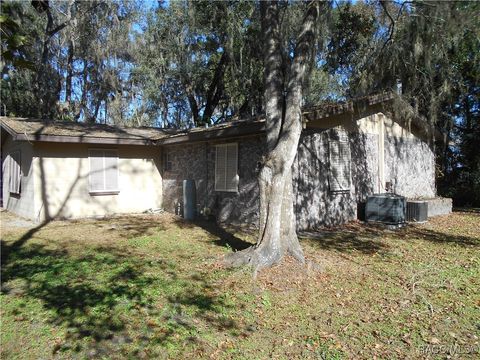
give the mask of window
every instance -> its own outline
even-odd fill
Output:
[[[89,191],[93,194],[115,194],[119,192],[118,181],[118,155],[116,150],[100,149],[93,149],[89,151],[90,172],[89,177]]]
[[[351,187],[351,157],[349,144],[347,134],[339,134],[336,139],[329,139],[329,160],[330,164],[329,179],[329,185],[330,191],[338,192],[349,191]]]
[[[238,146],[237,142],[232,144],[227,144],[217,145],[216,148],[215,175],[215,190],[219,191],[238,192],[238,182],[239,178],[237,173],[238,161]]]
[[[173,161],[171,152],[167,151],[169,150],[164,150],[163,163],[164,172],[165,171],[172,171],[173,169]]]
[[[9,192],[13,194],[20,194],[21,188],[21,155],[20,151],[15,151],[8,156],[7,164],[9,173]]]

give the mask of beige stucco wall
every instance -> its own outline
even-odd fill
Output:
[[[49,217],[74,218],[108,215],[126,213],[135,213],[162,207],[162,180],[160,170],[160,151],[159,147],[135,146],[91,146],[81,144],[36,143],[35,148],[34,172],[35,182],[35,220],[42,220]],[[89,166],[88,151],[93,148],[117,149],[119,160],[119,193],[111,195],[93,195],[89,193]]]
[[[409,129],[382,113],[377,113],[360,119],[355,123],[359,131],[368,134],[376,134],[378,139],[378,168],[377,173],[378,185],[378,192],[385,192],[385,182],[391,182],[394,192],[409,198],[431,198],[436,196],[435,177],[435,154],[427,140],[416,131]]]
[[[32,161],[33,157],[33,148],[32,144],[25,141],[18,141],[14,142],[10,136],[6,136],[2,144],[2,154],[1,154],[3,181],[2,180],[3,192],[3,207],[12,212],[23,217],[31,219],[34,217],[34,210],[35,206],[34,201],[34,181]],[[6,160],[8,155],[16,151],[20,151],[21,161],[21,191],[20,195],[10,194],[9,189],[9,181],[10,175]]]
[[[405,127],[394,121],[388,116],[384,114],[378,106],[373,106],[360,113],[355,112],[331,116],[329,117],[307,122],[307,127],[311,128],[328,129],[337,127],[341,127],[350,132],[357,131],[370,134],[379,134],[383,131],[386,136],[391,136],[400,139],[400,138],[407,139],[421,138],[421,136],[414,131]]]

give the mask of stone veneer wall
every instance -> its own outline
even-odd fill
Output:
[[[435,180],[435,158],[433,152],[426,143],[417,138],[401,138],[390,136],[386,136],[385,141],[385,181],[392,181],[395,193],[399,194],[408,198],[434,198],[436,193]]]
[[[214,142],[168,146],[164,147],[164,151],[170,152],[174,170],[163,174],[163,190],[164,208],[168,211],[174,212],[181,207],[182,197],[182,179],[192,178],[196,180],[197,190],[197,210],[207,207],[211,209],[219,222],[257,226],[259,213],[259,194],[257,182],[258,163],[265,151],[264,136],[255,136]],[[302,133],[296,158],[293,166],[295,209],[297,216],[297,230],[304,230],[344,223],[357,218],[357,204],[365,200],[368,195],[383,191],[383,186],[380,182],[378,171],[379,135],[356,131],[348,132],[351,155],[351,171],[352,185],[350,191],[340,192],[333,192],[329,190],[328,176],[329,168],[328,139],[336,134],[336,128],[326,130],[306,130]],[[426,144],[419,140],[406,139],[403,144],[395,143],[390,138],[385,138],[385,180],[394,179],[398,193],[407,197],[428,196],[434,196],[433,153]],[[239,186],[239,193],[219,192],[214,191],[215,144],[238,142]]]
[[[201,211],[205,207],[210,208],[218,221],[235,224],[257,225],[258,221],[259,197],[257,181],[257,164],[261,159],[265,149],[264,136],[253,136],[221,141],[167,146],[163,147],[164,159],[168,152],[173,165],[172,171],[163,171],[163,206],[165,210],[176,213],[182,212],[182,183],[184,179],[195,179],[197,192],[197,210]],[[239,186],[238,193],[228,192],[219,192],[214,190],[215,170],[215,145],[225,143],[233,143],[238,142],[238,156]]]
[[[233,224],[252,226],[258,226],[259,210],[259,190],[257,180],[258,168],[258,164],[261,160],[266,150],[266,144],[263,136],[256,136],[254,137],[248,137],[227,141],[229,142],[238,142],[238,164],[239,186],[238,193],[226,192],[214,192],[214,185],[215,153],[215,147],[211,146],[208,168],[209,168],[209,176],[210,194],[213,194],[208,206],[214,209],[218,221]]]
[[[350,191],[331,192],[329,188],[328,174],[330,170],[328,148],[329,138],[335,137],[335,129],[304,132],[301,137],[297,157],[294,164],[295,208],[297,216],[297,230],[313,229],[323,226],[335,225],[356,219],[357,213],[357,203],[365,200],[367,196],[375,192],[378,157],[378,136],[374,135],[352,132],[348,134],[351,156],[351,173],[352,185]]]
[[[207,143],[197,143],[192,144],[169,146],[163,148],[163,165],[162,174],[163,182],[162,186],[163,194],[163,208],[168,211],[174,213],[181,213],[183,200],[182,189],[182,183],[184,179],[195,179],[196,183],[198,208],[203,207],[206,199],[207,179],[207,155]],[[172,169],[165,172],[165,157],[167,153],[172,163]]]

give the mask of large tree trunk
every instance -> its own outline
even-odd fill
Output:
[[[304,80],[310,69],[315,37],[314,30],[319,11],[319,2],[309,2],[298,39],[288,81],[285,88],[287,96],[283,95],[285,82],[282,76],[282,54],[279,33],[279,11],[277,2],[262,2],[262,23],[267,48],[265,54],[265,100],[267,143],[268,152],[259,175],[260,207],[259,237],[255,246],[227,257],[226,264],[232,266],[251,264],[255,270],[275,264],[287,253],[303,263],[305,259],[296,234],[296,223],[293,200],[292,169],[302,129],[301,109],[302,93]]]
[[[46,7],[47,21],[45,32],[43,37],[41,61],[37,69],[36,76],[34,84],[34,90],[35,96],[39,102],[39,108],[38,115],[42,118],[46,118],[47,116],[49,102],[48,100],[49,92],[46,86],[46,76],[48,76],[47,68],[48,64],[50,48],[50,42],[51,38],[50,33],[53,27],[54,22],[52,13],[47,3]]]
[[[74,43],[71,39],[69,42],[68,48],[67,65],[67,73],[65,85],[65,94],[66,92],[65,101],[68,109],[70,112],[71,107],[72,91],[73,68],[74,48]]]
[[[81,99],[78,110],[77,114],[75,116],[75,121],[79,120],[83,111],[84,118],[88,118],[87,109],[87,95],[89,90],[88,79],[88,62],[85,58],[83,61],[82,83],[82,92]]]
[[[69,114],[72,110],[72,106],[71,102],[72,100],[73,84],[72,86],[73,79],[74,65],[75,41],[74,39],[76,35],[75,33],[77,22],[76,18],[74,16],[75,11],[74,6],[75,1],[71,0],[67,9],[67,15],[68,19],[72,19],[72,27],[69,31],[68,51],[67,58],[67,72],[65,82],[65,101]]]

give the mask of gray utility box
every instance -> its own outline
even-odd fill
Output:
[[[194,220],[196,215],[196,189],[195,180],[191,179],[183,180],[183,215],[184,219],[189,220]]]
[[[367,199],[365,211],[365,217],[367,222],[378,222],[395,225],[405,223],[406,207],[406,201],[405,197],[388,193],[383,194],[376,194],[368,197]]]
[[[407,202],[406,221],[411,222],[426,222],[428,218],[428,202],[426,201],[417,201],[411,200]]]

